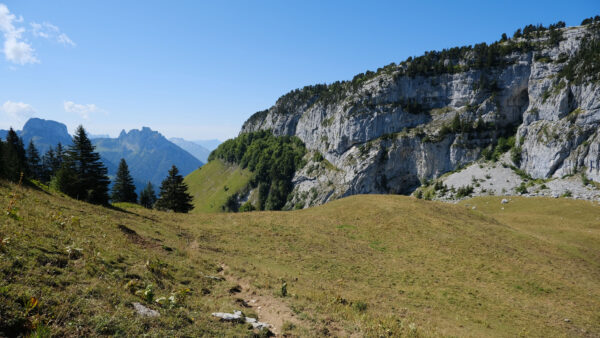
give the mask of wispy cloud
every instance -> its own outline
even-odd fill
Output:
[[[40,63],[35,51],[30,41],[25,38],[25,35],[52,40],[65,46],[76,46],[75,42],[71,39],[56,26],[48,22],[39,23],[33,22],[30,23],[31,30],[26,30],[24,20],[22,16],[18,17],[10,11],[5,4],[0,3],[0,33],[2,33],[4,40],[2,52],[4,53],[6,60],[14,64],[21,65]]]
[[[0,107],[0,115],[3,122],[3,127],[14,126],[19,125],[24,122],[28,119],[34,116],[36,112],[34,108],[29,104],[21,102],[14,102],[9,100],[5,102]]]
[[[75,113],[79,115],[85,119],[89,119],[90,114],[97,113],[106,113],[106,111],[100,108],[95,104],[78,104],[72,101],[64,101],[64,111],[71,113]]]
[[[39,63],[39,59],[35,56],[35,51],[32,46],[28,42],[24,40],[23,35],[26,29],[16,26],[24,21],[22,17],[17,18],[14,14],[11,14],[8,8],[4,4],[0,4],[0,31],[3,33],[5,41],[4,42],[3,51],[7,60],[13,63],[22,65],[35,63]]]
[[[30,24],[32,33],[34,37],[43,38],[53,40],[66,46],[75,46],[76,44],[64,33],[62,33],[58,27],[48,22],[39,23],[31,22]]]

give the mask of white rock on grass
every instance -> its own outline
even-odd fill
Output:
[[[138,315],[145,317],[156,317],[160,316],[160,315],[159,311],[153,310],[139,303],[136,302],[132,303],[132,304],[134,308]]]
[[[224,321],[228,321],[242,323],[247,323],[251,324],[254,329],[258,329],[260,330],[264,328],[269,329],[270,325],[266,323],[260,322],[255,318],[249,317],[244,316],[241,311],[234,311],[234,313],[224,313],[222,312],[212,313],[212,316],[217,317]]]

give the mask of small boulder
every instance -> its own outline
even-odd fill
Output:
[[[160,316],[160,313],[145,306],[140,303],[134,302],[132,304],[134,308],[138,315],[145,317],[156,317]]]
[[[508,199],[502,199],[501,202],[501,204],[507,204],[509,202]]]

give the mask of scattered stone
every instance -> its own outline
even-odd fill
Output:
[[[503,204],[507,204],[509,201],[506,199],[502,199],[501,203]]]
[[[563,320],[567,323],[570,323],[572,321],[568,318],[566,318]]]
[[[248,323],[251,324],[254,329],[262,330],[263,329],[267,329],[271,326],[269,324],[261,322],[254,318],[246,317],[245,319],[247,324]]]
[[[476,210],[476,206],[474,206],[473,205],[472,210]]]
[[[238,322],[242,323],[245,322],[245,317],[241,311],[234,311],[234,313],[233,314],[229,313],[222,313],[220,312],[214,313],[211,315],[219,318],[224,321]]]
[[[148,308],[140,303],[134,302],[132,304],[138,315],[145,317],[157,317],[161,315],[158,311]]]
[[[217,317],[224,321],[227,321],[239,323],[246,323],[251,324],[253,328],[258,330],[267,329],[271,327],[268,323],[259,322],[256,318],[248,317],[244,316],[241,311],[234,311],[234,314],[228,313],[223,313],[219,312],[215,313],[212,313],[212,316]]]

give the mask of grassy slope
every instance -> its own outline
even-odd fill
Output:
[[[227,198],[246,186],[250,179],[252,174],[246,169],[242,169],[237,166],[224,164],[221,160],[215,160],[206,164],[202,167],[189,174],[185,179],[190,191],[194,198],[194,208],[193,212],[217,212],[221,211],[221,206],[226,202]]]
[[[480,198],[468,201],[469,207],[424,201],[402,196],[355,196],[310,209],[291,212],[260,212],[241,214],[207,214],[179,215],[123,206],[128,211],[110,210],[25,188],[17,202],[19,219],[1,215],[0,236],[11,238],[4,247],[0,264],[0,325],[21,318],[22,324],[45,323],[54,333],[71,335],[110,334],[114,333],[168,335],[178,334],[243,335],[247,328],[211,321],[210,311],[230,311],[238,307],[228,294],[229,282],[216,282],[202,276],[216,273],[218,264],[227,264],[229,274],[247,279],[257,293],[277,297],[283,279],[287,282],[290,296],[281,299],[303,320],[304,326],[291,330],[301,335],[331,332],[335,334],[386,335],[408,334],[468,336],[596,336],[600,335],[600,208],[588,202],[559,199],[516,199],[501,209],[500,198]],[[160,319],[142,319],[135,316],[130,303],[143,300],[123,287],[133,278],[142,287],[151,282],[158,297],[187,288],[192,290],[181,305],[173,309],[145,303],[161,312]],[[0,205],[5,207],[15,186],[0,186]],[[32,295],[40,299],[40,305],[25,316],[25,303]],[[69,258],[65,251],[67,246],[81,247],[83,256]],[[136,231],[138,236],[124,234],[119,224]]]

